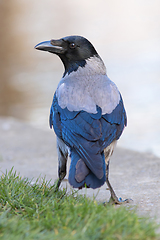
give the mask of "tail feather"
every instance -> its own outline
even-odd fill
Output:
[[[102,178],[100,179],[97,178],[93,172],[89,169],[87,167],[75,150],[72,150],[71,153],[71,163],[69,173],[69,182],[73,188],[82,188],[86,186],[93,189],[101,187],[105,182],[106,181],[105,168],[105,160],[104,153],[101,154],[103,162],[103,171],[104,173]]]

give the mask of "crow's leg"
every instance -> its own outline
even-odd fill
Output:
[[[115,193],[109,181],[109,160],[106,167],[106,182],[111,194],[111,197],[109,202],[112,201],[116,203],[118,203],[118,198]]]
[[[109,203],[116,204],[128,203],[134,200],[130,199],[128,199],[122,200],[122,198],[118,198],[109,181],[109,160],[108,163],[106,167],[106,182],[110,191],[111,195],[109,202]]]
[[[120,202],[120,201],[116,195],[109,181],[109,160],[106,167],[106,182],[111,194],[111,196],[109,202],[117,204],[121,203]]]
[[[60,185],[62,181],[66,175],[66,167],[68,155],[68,148],[63,141],[58,138],[57,139],[57,143],[58,159],[58,174],[59,178],[57,182],[55,187],[55,191],[57,191],[58,190]]]
[[[123,200],[120,198],[118,198],[109,181],[109,162],[110,158],[113,153],[114,148],[116,144],[116,141],[115,141],[111,143],[110,146],[107,147],[104,152],[105,152],[105,156],[106,168],[106,182],[111,194],[111,196],[109,202],[115,204],[121,204],[125,202],[126,203],[130,202],[130,200],[133,201],[130,199]]]

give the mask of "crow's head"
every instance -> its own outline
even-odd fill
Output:
[[[86,38],[79,36],[67,36],[69,37],[65,37],[58,40],[53,40],[42,42],[36,45],[35,48],[36,49],[49,52],[58,55],[61,59],[64,65],[65,69],[65,74],[77,70],[79,66],[84,67],[86,63],[86,60],[92,57],[99,57],[97,52],[93,46]]]

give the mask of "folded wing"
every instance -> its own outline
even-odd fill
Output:
[[[84,111],[70,111],[66,108],[62,109],[59,105],[55,94],[51,108],[50,117],[50,128],[53,125],[56,135],[65,142],[66,145],[70,147],[71,151],[74,150],[74,154],[78,154],[79,158],[83,160],[87,167],[98,179],[103,179],[105,172],[104,161],[102,156],[103,150],[113,142],[113,140],[117,140],[120,136],[126,124],[126,115],[123,104],[122,97],[116,108],[109,114],[102,115],[101,108],[97,106],[97,113],[95,114],[88,113]]]

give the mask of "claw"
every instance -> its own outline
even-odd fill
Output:
[[[108,203],[113,204],[111,205],[116,204],[120,204],[118,205],[125,203],[129,203],[133,201],[132,199],[128,199],[122,200],[122,198],[117,199],[119,198],[115,199],[114,199],[111,197]]]
[[[132,199],[128,199],[122,200],[122,198],[119,198],[120,203],[130,203],[134,201]]]

